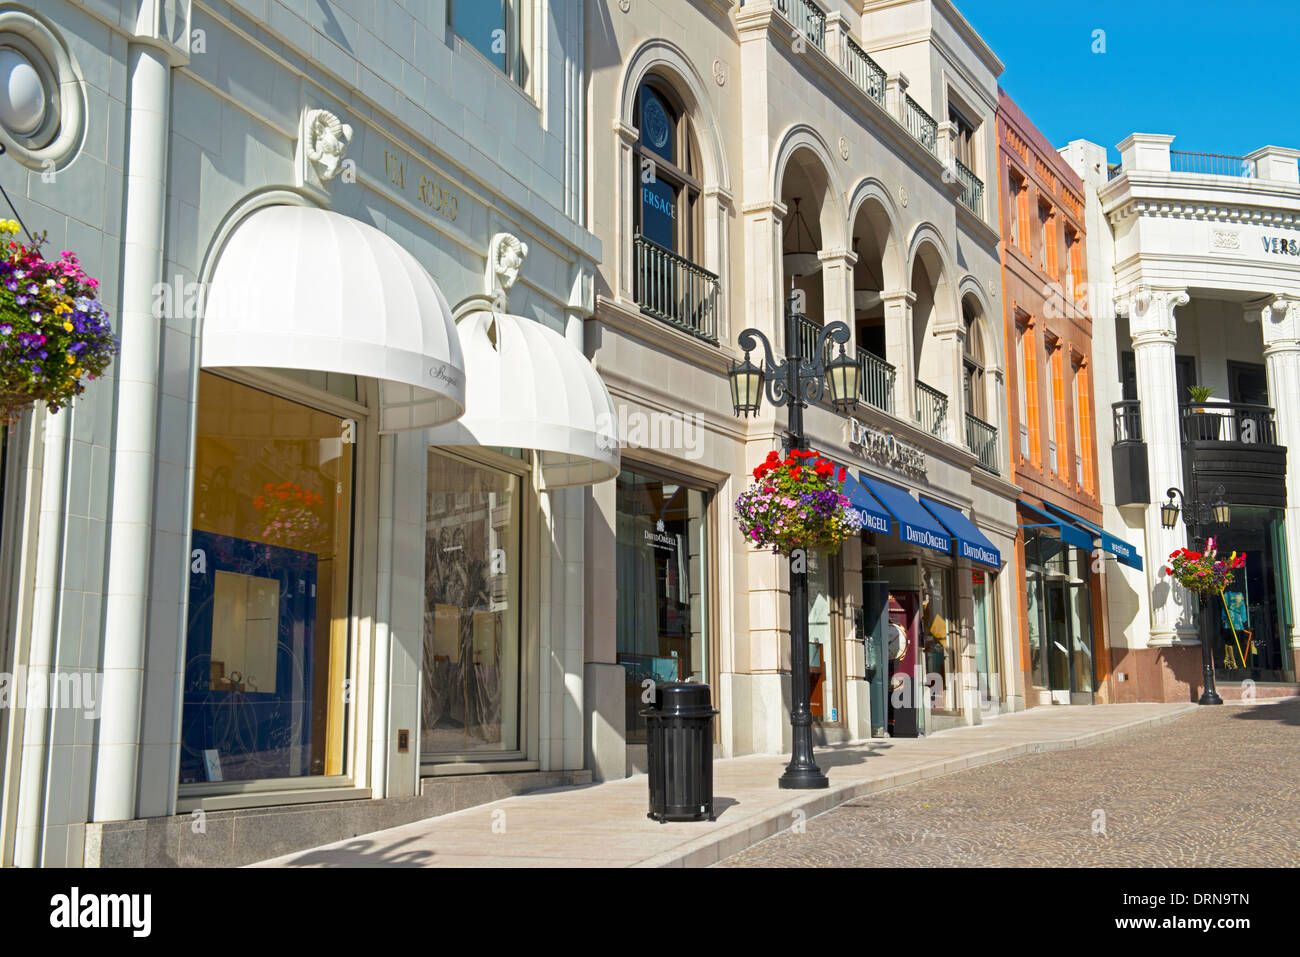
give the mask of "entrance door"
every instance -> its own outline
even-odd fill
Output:
[[[889,594],[889,630],[890,682],[888,724],[890,735],[894,737],[917,737],[921,730],[921,712],[917,706],[920,695],[917,680],[919,633],[919,593],[906,591],[894,591]]]
[[[1070,625],[1069,620],[1068,585],[1062,581],[1049,579],[1046,583],[1046,628],[1049,689],[1054,704],[1069,704],[1071,685]]]

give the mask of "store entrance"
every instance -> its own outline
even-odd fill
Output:
[[[888,606],[889,610],[889,695],[888,728],[891,737],[916,737],[924,731],[923,710],[919,707],[921,700],[921,690],[918,686],[920,612],[920,596],[918,591],[893,590],[889,594]]]

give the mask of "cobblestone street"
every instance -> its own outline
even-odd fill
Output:
[[[806,822],[804,834],[787,830],[716,865],[734,867],[791,866],[1273,866],[1300,867],[1300,792],[1300,701],[1268,705],[1207,707],[1161,727],[1137,732],[1114,743],[1022,757],[857,799]]]

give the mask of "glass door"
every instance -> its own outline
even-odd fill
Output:
[[[1046,583],[1046,598],[1047,650],[1049,687],[1053,703],[1070,704],[1071,674],[1071,659],[1070,652],[1071,634],[1069,612],[1069,587],[1064,580],[1049,578]]]

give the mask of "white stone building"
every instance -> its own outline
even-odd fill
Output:
[[[1300,187],[1295,149],[1268,146],[1242,157],[1176,151],[1170,135],[1132,134],[1119,145],[1122,164],[1109,168],[1104,147],[1078,140],[1061,151],[1088,184],[1088,250],[1092,300],[1096,367],[1115,374],[1097,376],[1099,418],[1111,409],[1114,423],[1098,421],[1106,525],[1124,523],[1147,558],[1145,570],[1110,569],[1109,595],[1117,700],[1187,700],[1202,688],[1201,636],[1208,637],[1222,695],[1239,695],[1250,680],[1256,694],[1294,693],[1300,633],[1294,600],[1300,584],[1300,472],[1288,454],[1300,444]],[[1169,554],[1193,540],[1184,518],[1191,515],[1199,536],[1217,535],[1220,551],[1247,553],[1247,563],[1223,601],[1205,616],[1164,571]],[[1160,512],[1171,488],[1180,511],[1175,528],[1164,528]],[[1211,506],[1220,501],[1231,509],[1228,524],[1214,522]]]
[[[855,739],[886,731],[895,717],[886,706],[889,671],[942,675],[943,690],[923,703],[923,729],[980,720],[977,687],[990,688],[995,707],[1024,707],[1014,629],[1000,629],[1014,607],[1006,576],[976,561],[918,498],[950,506],[969,530],[1005,555],[1014,539],[1016,489],[1005,480],[1005,443],[998,428],[1005,405],[996,198],[980,181],[994,178],[998,59],[948,0],[744,0],[639,0],[630,4],[590,4],[587,12],[589,221],[604,251],[585,339],[624,425],[623,472],[617,481],[593,486],[588,513],[586,676],[590,766],[599,777],[622,777],[641,762],[641,681],[665,676],[707,681],[716,691],[719,754],[774,753],[789,748],[789,603],[787,563],[744,545],[731,510],[755,465],[781,443],[787,415],[765,403],[756,419],[735,418],[727,378],[742,330],[754,326],[786,353],[784,309],[796,289],[802,338],[811,344],[825,322],[845,320],[862,373],[861,404],[850,418],[817,401],[805,413],[810,443],[864,479],[881,528],[810,566],[810,649],[815,727],[822,742]],[[886,661],[892,610],[912,649],[902,664]],[[681,418],[686,441],[657,441],[654,425]],[[908,543],[933,528],[932,549]]]
[[[199,5],[169,0],[43,0],[0,5],[5,98],[0,104],[0,178],[29,228],[48,232],[51,250],[74,249],[101,286],[123,344],[119,360],[68,412],[27,414],[5,441],[0,669],[13,676],[86,677],[94,703],[25,700],[0,712],[0,844],[5,865],[241,863],[466,806],[523,788],[588,780],[583,757],[584,484],[619,471],[608,396],[580,349],[600,245],[584,223],[583,2],[540,0],[492,8],[475,0],[255,0]]]

